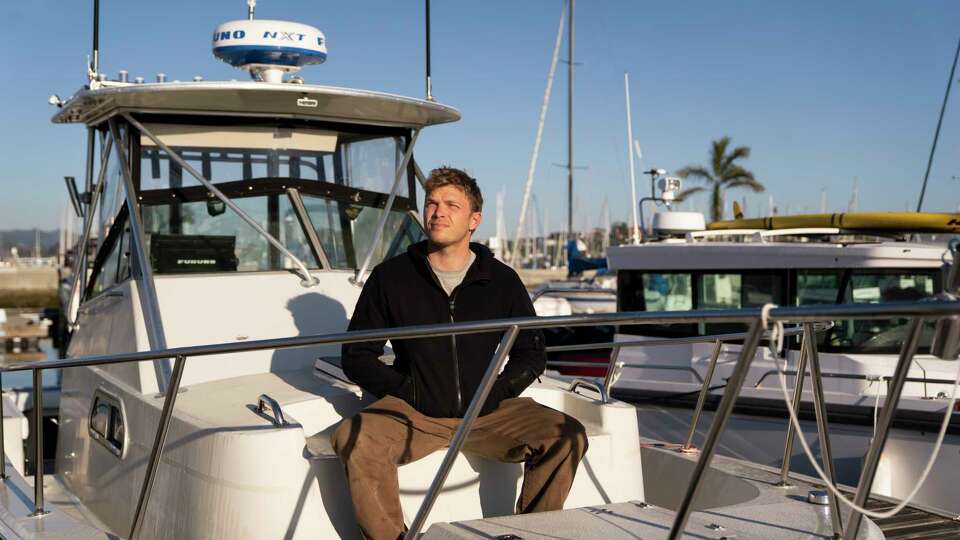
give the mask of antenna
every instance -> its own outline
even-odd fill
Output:
[[[248,20],[254,20],[254,13],[256,5],[256,0],[247,0],[248,12]]]
[[[634,152],[631,144],[636,142],[633,138],[629,83],[629,76],[627,72],[624,73],[624,84],[626,108],[627,132],[627,148],[629,156],[629,168],[631,188],[632,228],[633,243],[637,245],[640,241],[640,237],[637,214],[637,208],[635,166]],[[639,160],[639,143],[637,143],[637,152]]]
[[[99,0],[94,0],[92,49],[92,56],[90,65],[88,68],[88,77],[90,81],[96,80],[99,73]]]
[[[435,101],[432,92],[431,63],[431,43],[430,39],[431,35],[430,26],[430,0],[425,0],[425,42],[426,48],[425,52],[426,86],[426,99],[429,101]]]

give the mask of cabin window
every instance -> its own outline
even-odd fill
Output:
[[[120,282],[130,278],[130,231],[124,214],[109,233],[101,248],[109,250],[105,253],[101,252],[97,257],[90,283],[89,296],[92,297]],[[119,232],[121,226],[123,232]]]
[[[783,295],[783,279],[780,274],[761,272],[742,273],[704,273],[699,276],[697,309],[737,309],[762,306],[768,303],[781,304]],[[746,331],[746,326],[741,323],[699,323],[700,333],[702,335],[742,332]]]
[[[149,124],[148,129],[217,187],[273,237],[310,268],[321,267],[305,233],[308,224],[297,215],[286,190],[298,190],[331,268],[356,269],[371,248],[387,196],[394,184],[406,144],[405,130],[384,128],[381,133],[322,130],[309,127]],[[147,137],[140,136],[139,176],[147,255],[156,274],[271,271],[294,269],[294,263],[210,192]],[[423,238],[422,228],[406,214],[415,204],[407,198],[412,177],[405,170],[384,232],[374,248],[373,264],[405,249],[408,244]]]
[[[374,245],[373,254],[368,270],[380,262],[405,251],[408,245],[425,238],[419,223],[410,214],[392,211],[387,218],[382,235],[375,246],[373,243],[378,224],[384,212],[383,208],[361,207],[358,214],[352,221],[352,236],[358,267],[362,265],[370,248]]]
[[[125,416],[123,408],[118,398],[99,389],[95,392],[89,418],[89,433],[92,439],[96,441],[113,454],[119,457],[123,457],[126,444]]]
[[[846,304],[865,304],[910,301],[915,301],[932,296],[940,290],[940,270],[876,270],[850,270],[843,285],[842,302]],[[825,334],[822,350],[830,352],[889,354],[898,352],[906,339],[909,319],[892,319],[888,320],[858,320],[836,321],[836,325]],[[933,323],[928,323],[924,327],[920,340],[918,351],[922,353],[929,351],[933,333]]]
[[[394,183],[397,169],[402,161],[405,144],[401,138],[397,137],[383,138],[375,138],[359,139],[341,144],[338,149],[339,153],[344,165],[345,179],[345,185],[355,188],[384,193],[389,193]],[[401,181],[397,195],[401,197],[409,196],[406,182]]]
[[[279,270],[294,268],[294,263],[266,241],[257,231],[216,198],[202,201],[143,206],[143,217],[152,267],[157,273],[170,273]],[[310,251],[298,217],[286,195],[274,194],[256,197],[233,198],[234,203],[309,267],[318,268],[318,263]]]
[[[618,291],[619,311],[680,311],[693,309],[693,275],[689,273],[671,272],[648,272],[622,271],[618,274]],[[676,324],[674,325],[633,325],[621,327],[620,331],[624,333],[662,337],[683,337],[696,335],[697,330],[696,325],[686,324]]]
[[[766,271],[742,272],[646,272],[630,270],[618,271],[618,305],[620,311],[677,311],[697,309],[736,309],[761,306],[767,303],[782,304],[785,290],[785,276],[781,273]],[[620,332],[661,337],[680,337],[738,332],[746,331],[745,325],[738,323],[700,323],[696,324],[657,325],[634,325],[621,327]]]
[[[839,271],[797,271],[797,291],[795,305],[806,305],[835,304],[841,284],[841,275]]]

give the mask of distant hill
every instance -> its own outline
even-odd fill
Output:
[[[59,230],[45,231],[36,231],[32,229],[26,230],[0,230],[0,259],[9,259],[11,247],[16,247],[21,257],[34,257],[35,244],[38,240],[41,252],[39,256],[51,256],[57,253],[59,238]]]

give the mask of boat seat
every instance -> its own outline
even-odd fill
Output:
[[[589,443],[588,452],[580,467],[564,507],[571,508],[602,504],[610,500],[631,500],[643,498],[643,490],[635,409],[622,403],[600,404],[595,399],[570,392],[562,385],[536,384],[523,394],[547,406],[564,411],[578,418],[585,427]],[[436,504],[430,515],[430,521],[452,521],[513,514],[523,477],[523,465],[518,463],[503,463],[462,452],[455,460]],[[398,467],[401,506],[407,520],[412,519],[420,506],[445,456],[445,451],[441,450],[415,462]],[[332,447],[330,437],[338,424],[334,424],[306,438],[304,455],[315,464],[315,469],[326,478],[342,478],[342,466]],[[319,362],[316,367],[328,371],[339,371],[333,363]]]

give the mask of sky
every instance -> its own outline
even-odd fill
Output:
[[[605,201],[612,221],[631,219],[623,73],[630,74],[634,137],[643,148],[637,171],[660,167],[671,172],[689,164],[707,164],[710,142],[725,135],[753,150],[743,163],[767,189],[763,194],[732,190],[726,201],[746,199],[747,215],[768,215],[771,200],[780,213],[818,212],[824,199],[828,212],[847,210],[855,182],[859,185],[858,210],[914,210],[960,31],[960,2],[948,0],[831,2],[579,0],[576,5],[574,139],[575,187],[575,228],[602,226]],[[464,168],[478,179],[487,201],[478,239],[495,233],[497,191],[504,191],[504,219],[511,236],[517,220],[563,0],[435,1],[431,4],[434,95],[462,112],[461,122],[425,129],[414,152],[424,171],[443,164]],[[83,126],[51,124],[50,94],[66,98],[83,86],[92,33],[92,1],[32,0],[0,3],[0,19],[6,22],[0,42],[8,53],[3,60],[8,77],[0,104],[0,228],[56,228],[68,200],[62,176],[84,177],[85,137]],[[327,36],[328,61],[301,72],[307,82],[396,93],[416,97],[424,96],[423,3],[418,1],[360,0],[345,2],[259,0],[256,18],[294,20],[319,27]],[[218,23],[246,17],[244,0],[101,1],[101,67],[112,79],[121,68],[150,80],[160,71],[171,79],[244,79],[248,76],[216,60],[210,52],[210,36]],[[534,186],[538,222],[559,231],[566,216],[566,170],[554,164],[566,164],[567,88],[565,64],[558,65]],[[955,87],[948,103],[923,209],[960,212],[960,97]],[[684,209],[706,211],[707,198],[699,195],[683,205]],[[638,173],[638,197],[649,193],[649,180]]]

